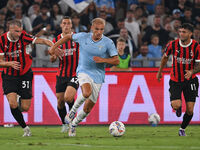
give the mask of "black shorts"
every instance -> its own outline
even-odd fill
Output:
[[[196,97],[198,97],[198,92],[199,84],[198,79],[196,76],[194,79],[183,81],[185,82],[175,82],[171,80],[169,81],[170,89],[169,87],[170,96],[170,100],[172,101],[177,99],[181,99],[181,97],[182,91],[186,102],[194,102],[196,101]]]
[[[56,93],[65,92],[66,88],[68,87],[66,86],[71,86],[75,88],[77,90],[79,86],[78,80],[77,76],[71,77],[73,78],[62,77],[56,76]]]
[[[12,76],[4,75],[6,74],[2,73],[2,77],[3,83],[2,81],[3,86],[3,90],[5,95],[6,95],[13,92],[16,93],[21,96],[22,99],[31,99],[32,97],[32,87],[33,73],[31,69],[28,72],[21,76],[16,77]]]

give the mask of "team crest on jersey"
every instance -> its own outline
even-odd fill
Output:
[[[177,49],[176,52],[179,53],[181,51]]]
[[[104,47],[102,45],[98,45],[99,50],[100,50]]]
[[[193,56],[193,51],[191,51],[190,54],[190,56]]]

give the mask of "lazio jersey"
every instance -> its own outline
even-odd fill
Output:
[[[118,55],[116,48],[112,40],[108,38],[103,35],[101,39],[98,41],[93,41],[92,38],[92,33],[89,33],[81,32],[79,33],[73,34],[72,37],[73,41],[78,42],[80,47],[79,48],[79,61],[77,71],[77,73],[85,73],[89,75],[93,80],[94,82],[99,84],[104,82],[105,74],[105,63],[96,63],[93,59],[94,56],[102,57],[103,58],[107,58]]]

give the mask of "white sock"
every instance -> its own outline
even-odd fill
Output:
[[[81,121],[87,117],[89,113],[85,113],[82,109],[81,111],[79,111],[77,115],[72,122],[72,126],[77,126]]]
[[[69,113],[69,116],[71,116],[75,115],[75,114],[80,106],[81,106],[86,99],[87,98],[83,97],[82,92],[77,98],[74,104]],[[72,117],[72,118],[73,118],[74,117]],[[70,118],[71,118],[71,117],[70,117]]]

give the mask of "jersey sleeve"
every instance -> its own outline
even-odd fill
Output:
[[[172,42],[169,42],[166,46],[164,53],[166,57],[167,55],[167,57],[172,54]]]
[[[35,41],[37,38],[31,35],[26,33],[27,32],[23,32],[23,39],[25,44],[27,45],[32,43],[33,45],[35,42]]]
[[[200,46],[199,43],[196,49],[195,62],[200,62]]]
[[[108,52],[111,57],[113,56],[117,56],[118,55],[117,50],[113,41],[111,40],[107,41],[110,43],[107,43],[108,48]]]
[[[4,55],[4,50],[2,40],[0,38],[0,56]]]
[[[88,33],[82,32],[78,33],[76,33],[72,34],[72,40],[79,43],[81,40],[82,38],[83,40],[84,36]]]

